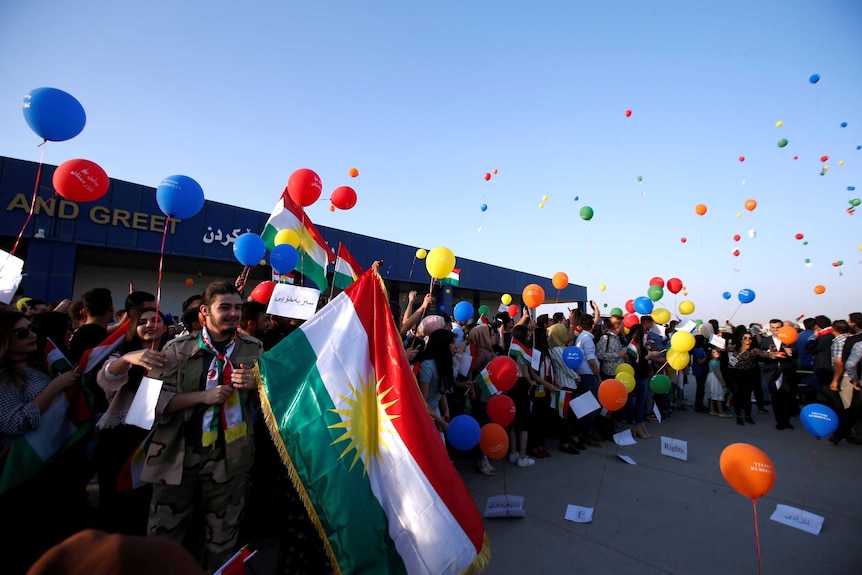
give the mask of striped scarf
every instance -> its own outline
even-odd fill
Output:
[[[225,441],[229,443],[246,436],[247,432],[247,424],[243,418],[241,395],[234,391],[222,405],[209,406],[203,414],[202,437],[202,445],[206,447],[214,445],[218,437],[219,429],[223,430]],[[229,357],[233,351],[236,344],[236,339],[231,340],[224,353],[220,353],[212,344],[207,328],[203,326],[198,336],[199,347],[204,351],[213,355],[206,377],[206,391],[218,385],[231,385],[231,375],[233,368],[230,362]]]

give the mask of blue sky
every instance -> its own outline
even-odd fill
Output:
[[[691,317],[746,322],[824,313],[836,319],[859,309],[862,212],[847,214],[848,200],[862,195],[862,99],[862,5],[853,1],[671,2],[260,2],[248,7],[231,2],[73,3],[37,0],[2,4],[0,26],[0,155],[38,161],[38,139],[22,119],[23,95],[39,86],[57,87],[76,95],[88,113],[87,128],[74,140],[48,145],[45,162],[56,164],[77,156],[98,162],[112,177],[155,186],[166,176],[181,172],[201,182],[207,199],[269,211],[293,170],[305,166],[320,173],[326,192],[307,212],[316,223],[427,248],[443,244],[460,256],[548,276],[562,270],[608,309],[645,294],[652,276],[681,278],[696,309]],[[354,185],[359,201],[351,211],[328,212],[327,192],[341,185]],[[755,289],[755,302],[738,308],[737,291]],[[579,219],[579,211],[586,204],[595,210],[591,223]],[[822,155],[829,155],[827,175],[820,177]],[[742,207],[750,197],[759,204],[752,213]],[[674,298],[668,292],[659,304],[674,308]],[[698,202],[708,205],[705,217],[694,214]],[[500,171],[490,183],[482,175],[496,168]],[[360,170],[357,180],[346,175],[350,166]],[[807,80],[815,72],[823,78],[815,86]],[[817,283],[827,287],[824,295],[813,294]]]

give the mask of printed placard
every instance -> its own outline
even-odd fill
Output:
[[[524,497],[513,495],[500,495],[489,497],[486,503],[484,517],[489,518],[499,518],[524,517],[526,513],[524,506]]]
[[[661,454],[664,455],[682,460],[687,462],[687,442],[679,439],[661,436]]]
[[[569,504],[566,511],[565,516],[566,520],[578,523],[588,523],[592,522],[593,516],[594,508],[583,507]]]
[[[306,320],[313,316],[317,308],[320,293],[318,289],[287,284],[275,284],[267,309],[268,314],[295,319]]]
[[[794,507],[781,504],[777,504],[776,509],[770,517],[770,519],[777,522],[818,536],[823,526],[824,518],[811,512],[802,510]]]

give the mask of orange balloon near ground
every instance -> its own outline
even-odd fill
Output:
[[[814,288],[814,293],[818,295],[823,294],[826,290],[825,286],[821,285],[816,285]]]
[[[569,281],[568,275],[563,272],[558,272],[554,274],[552,279],[552,283],[555,288],[559,290],[565,289],[568,285]]]
[[[353,167],[348,170],[348,172],[349,176],[354,178],[358,177],[359,173],[358,169],[354,167]]]
[[[543,303],[545,296],[543,288],[537,284],[529,284],[524,289],[522,293],[522,299],[527,306],[531,308],[536,308]]]
[[[707,206],[704,204],[697,204],[695,207],[695,211],[697,215],[703,216],[707,211]]]
[[[626,405],[628,398],[627,392],[625,386],[620,380],[610,379],[602,382],[599,387],[598,394],[598,398],[601,405],[610,411],[617,411]]]
[[[720,457],[720,468],[723,476],[730,486],[742,495],[754,499],[764,496],[770,492],[775,482],[775,468],[770,458],[761,450],[753,445],[742,443],[734,443],[724,449]]]
[[[746,210],[750,211],[754,211],[755,210],[757,206],[757,202],[753,199],[747,199],[744,205]]]
[[[497,423],[488,423],[481,428],[479,445],[483,453],[491,459],[502,459],[508,453],[509,441],[508,435],[505,429]]]
[[[783,343],[787,345],[791,345],[797,341],[798,337],[798,333],[796,329],[790,326],[786,326],[779,329],[777,335],[778,339]]]

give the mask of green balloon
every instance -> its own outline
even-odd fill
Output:
[[[839,266],[843,265],[843,261],[842,260],[838,260],[837,262],[838,266]]]
[[[850,204],[854,207],[859,207],[862,202],[859,198],[855,198],[851,200],[850,199]]]
[[[824,171],[822,171],[818,174],[821,176],[825,176],[826,172]]]
[[[605,302],[603,305],[604,308],[607,308],[608,306],[607,302],[606,304]]]
[[[803,241],[803,245],[808,245],[808,241]]]
[[[658,374],[653,377],[650,382],[650,389],[656,394],[667,394],[671,388],[671,384],[670,380],[667,376],[662,374]]]
[[[804,260],[807,265],[808,262],[809,264],[811,260],[809,259],[811,258],[807,258]]]
[[[697,320],[695,320],[695,322],[696,326],[701,327],[699,326],[703,325],[703,321],[699,319]]]
[[[588,221],[592,219],[594,215],[594,212],[592,208],[588,206],[584,206],[580,211],[580,216],[583,220]]]
[[[610,314],[611,315],[615,315],[622,316],[624,315],[622,309],[616,307],[611,309]]]
[[[786,147],[788,143],[788,140],[786,139],[782,139],[778,141],[777,145],[781,148]]]
[[[643,178],[642,176],[638,176],[637,179],[640,182],[642,182]]]
[[[480,316],[487,316],[489,312],[489,309],[487,305],[482,305],[478,308],[478,312]]]
[[[654,302],[660,300],[663,296],[663,288],[657,285],[653,285],[648,288],[647,296]]]

